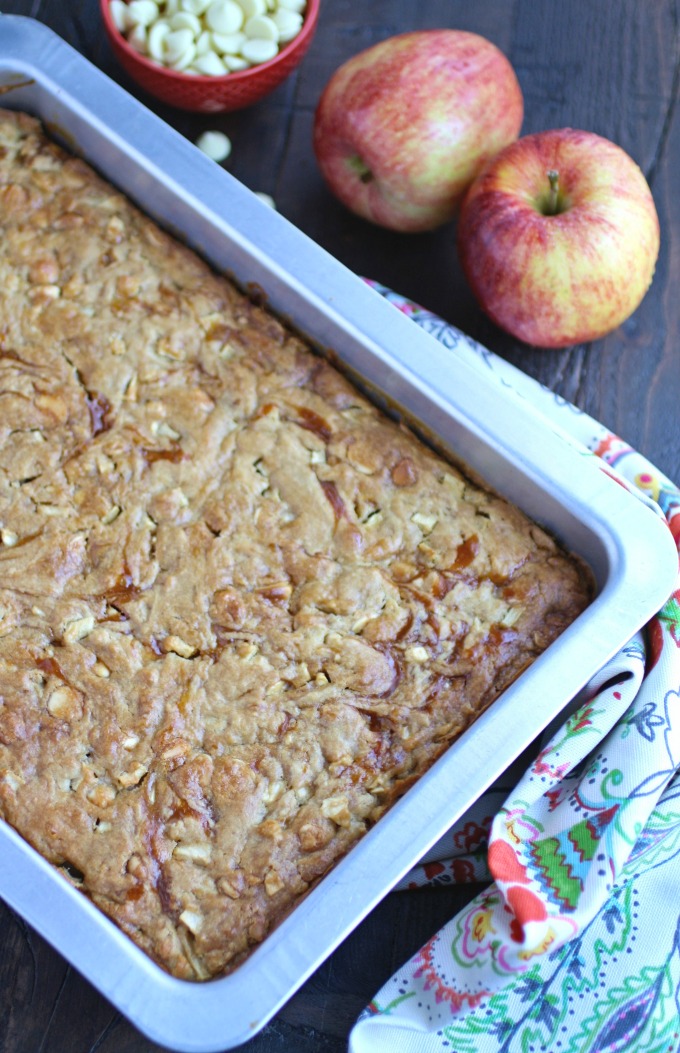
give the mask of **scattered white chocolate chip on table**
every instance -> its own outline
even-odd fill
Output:
[[[128,0],[110,0],[110,11],[114,24],[132,47],[153,62],[174,71],[196,76],[221,76],[258,65],[273,59],[283,47],[296,37],[303,25],[306,0]]]
[[[227,159],[231,155],[232,146],[231,142],[227,135],[219,131],[205,131],[197,139],[195,145],[204,153],[213,160],[219,163]]]
[[[276,204],[272,196],[265,192],[259,191],[255,191],[255,196],[266,205],[276,211]]]

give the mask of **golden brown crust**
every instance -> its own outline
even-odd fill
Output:
[[[496,695],[572,621],[589,600],[588,582],[550,537],[501,500],[475,487],[403,429],[389,421],[282,325],[159,229],[84,165],[49,142],[33,119],[4,112],[0,133],[0,813],[162,965],[180,977],[207,978],[232,967]]]

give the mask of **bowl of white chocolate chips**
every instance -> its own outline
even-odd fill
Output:
[[[100,0],[104,25],[115,55],[122,66],[138,85],[161,101],[184,110],[211,113],[240,109],[253,104],[277,88],[300,63],[312,41],[318,18],[319,0]]]

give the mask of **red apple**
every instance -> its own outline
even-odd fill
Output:
[[[659,249],[659,222],[650,189],[639,167],[622,148],[596,134],[567,128],[529,135],[508,146],[486,168],[470,188],[461,208],[458,227],[458,249],[464,273],[483,310],[502,328],[526,343],[546,348],[566,346],[600,338],[625,321],[640,304],[652,280]]]
[[[322,94],[315,113],[313,144],[319,167],[330,188],[347,207],[369,221],[398,231],[415,232],[433,228],[453,218],[465,191],[485,162],[518,136],[523,118],[523,99],[515,73],[502,52],[485,38],[468,32],[444,29],[409,32],[387,39],[347,60],[332,76]]]

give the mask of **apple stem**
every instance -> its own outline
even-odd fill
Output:
[[[558,210],[559,182],[559,174],[556,170],[552,169],[547,172],[550,188],[546,211],[548,215],[553,215],[557,214]]]
[[[354,155],[348,158],[348,165],[356,174],[362,183],[366,184],[371,182],[373,179],[373,173],[363,160],[362,158],[356,155]]]

